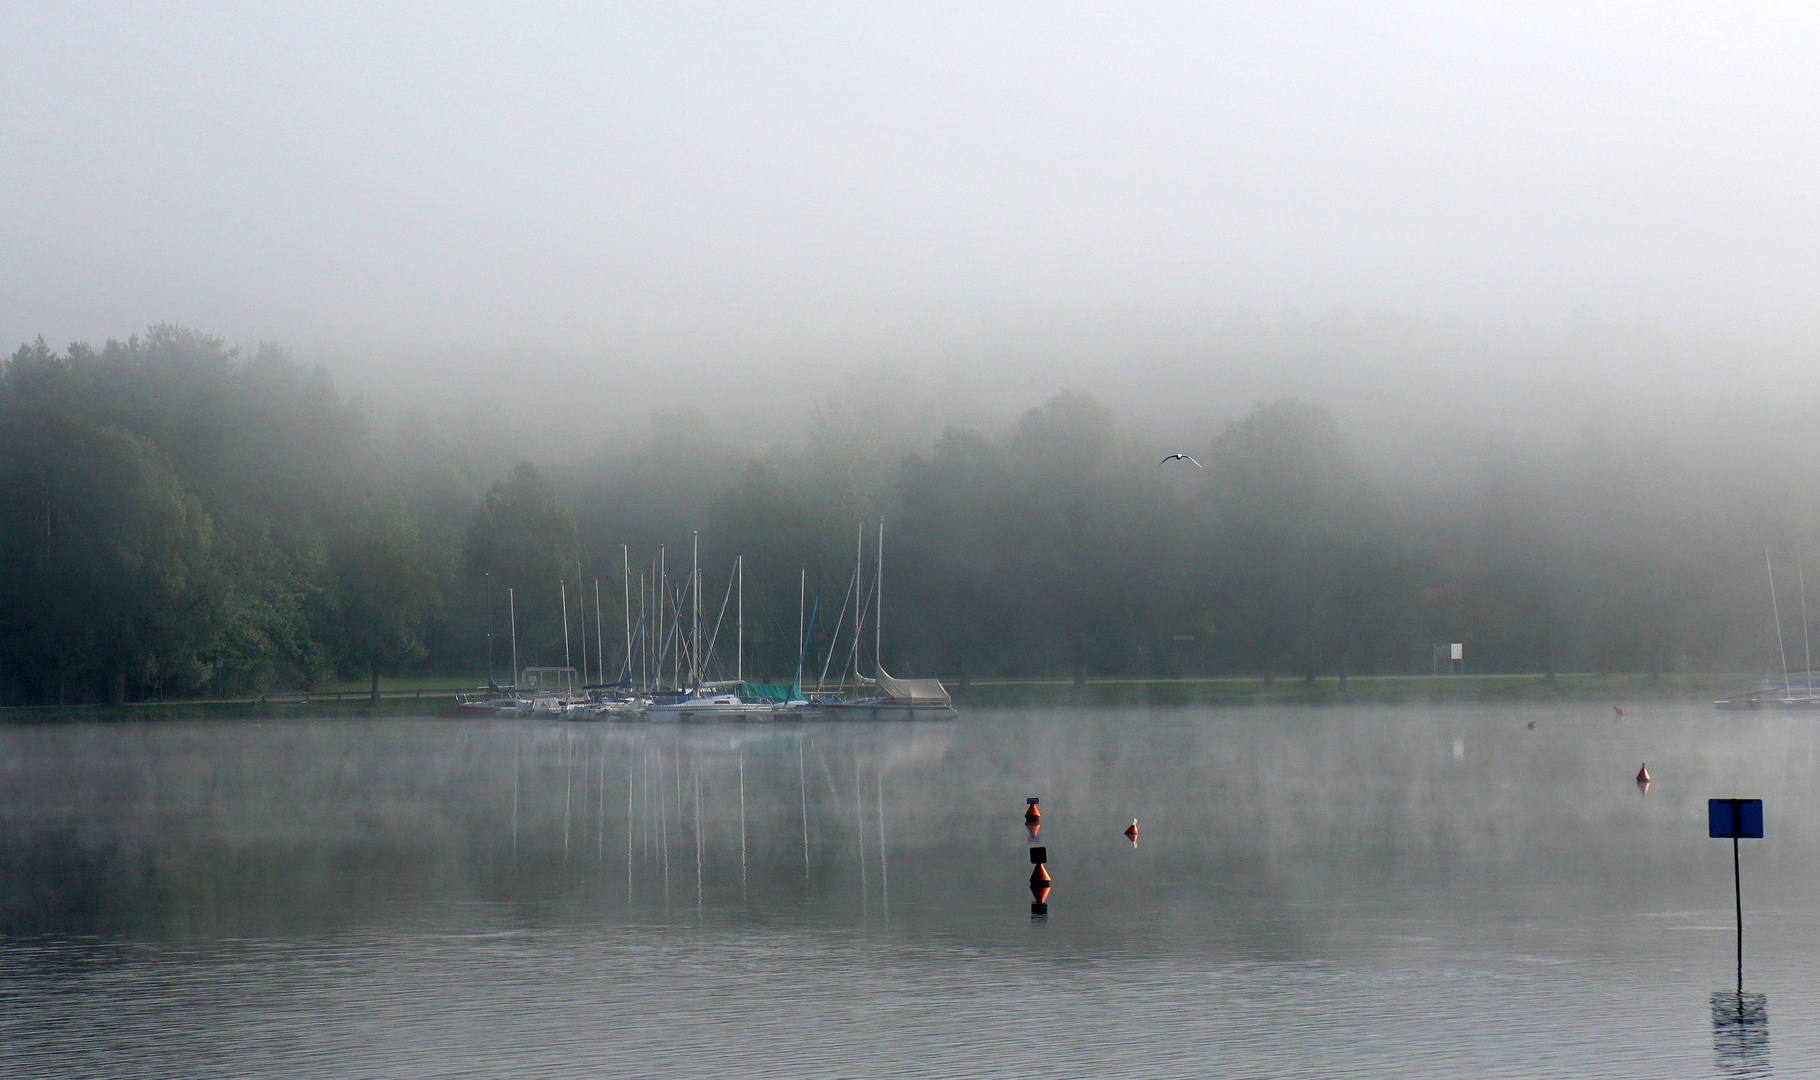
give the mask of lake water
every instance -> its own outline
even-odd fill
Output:
[[[968,711],[955,723],[664,728],[434,719],[0,727],[0,1074],[9,1077],[1180,1077],[1802,1076],[1820,1062],[1820,837],[1812,719],[1715,713],[1707,706],[1637,704],[1619,721],[1608,706]],[[1706,838],[1707,798],[1763,797],[1768,838],[1742,844],[1745,956],[1739,996],[1730,842]],[[1052,888],[1045,917],[1032,913],[1024,799],[1039,796]],[[1631,779],[1644,761],[1656,779],[1645,795]]]

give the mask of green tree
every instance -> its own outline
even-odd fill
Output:
[[[256,627],[258,619],[233,619],[238,582],[230,567],[232,552],[195,495],[186,489],[169,458],[141,437],[76,420],[12,416],[0,425],[0,486],[5,490],[0,585],[11,696],[65,699],[72,688],[118,701],[144,689],[196,689],[214,685],[258,662],[238,636]],[[238,671],[223,671],[218,661],[239,652]]]
[[[437,600],[434,580],[423,560],[413,523],[393,507],[375,507],[358,516],[334,542],[332,558],[334,593],[344,663],[361,668],[369,677],[373,704],[380,700],[379,677],[423,656],[423,627],[434,611]]]
[[[1205,496],[1212,542],[1208,568],[1227,646],[1238,649],[1270,683],[1280,667],[1300,666],[1311,681],[1324,662],[1338,658],[1343,672],[1372,623],[1371,614],[1395,599],[1397,558],[1391,504],[1325,409],[1289,399],[1260,405],[1230,426],[1212,443]]]
[[[568,506],[533,463],[523,461],[505,479],[493,485],[474,514],[463,545],[463,559],[468,574],[475,578],[491,573],[495,589],[512,589],[517,619],[517,633],[522,659],[532,662],[545,661],[563,655],[562,593],[565,582],[571,592],[575,589],[579,544],[575,519]],[[570,612],[576,611],[571,597]]]

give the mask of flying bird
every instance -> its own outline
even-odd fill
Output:
[[[1198,461],[1189,455],[1178,453],[1174,453],[1164,458],[1159,464],[1160,465],[1172,460],[1185,460],[1193,464],[1198,468],[1205,468]]]

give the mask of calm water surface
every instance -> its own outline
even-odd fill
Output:
[[[1820,951],[1820,833],[1814,789],[1815,719],[1716,714],[1704,706],[1585,707],[971,711],[952,724],[668,728],[440,719],[0,728],[0,1075],[108,1077],[1044,1076],[1383,1077],[1798,1076],[1820,1071],[1820,1002],[1809,988]],[[1769,836],[1742,849],[1747,948],[1739,996],[1730,844],[1706,838],[1706,798],[1763,797]],[[1032,918],[1024,798],[1040,796],[1053,890],[1045,918]],[[1656,779],[1645,795],[1631,780],[1643,761]],[[1120,834],[1134,816],[1143,830],[1136,847]]]

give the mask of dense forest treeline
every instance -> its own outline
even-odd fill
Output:
[[[0,700],[17,704],[236,694],[408,671],[508,676],[507,589],[522,663],[562,663],[566,631],[573,664],[616,678],[624,658],[622,558],[632,564],[631,593],[654,598],[653,562],[663,544],[672,587],[682,579],[698,531],[709,618],[725,598],[735,556],[745,556],[746,673],[788,682],[795,667],[800,573],[817,620],[806,666],[811,677],[823,665],[837,611],[850,602],[858,524],[886,520],[884,664],[895,674],[968,678],[1259,673],[1269,678],[1430,671],[1433,643],[1462,641],[1475,671],[1767,669],[1778,663],[1764,570],[1766,549],[1793,587],[1814,534],[1803,451],[1774,441],[1709,449],[1675,429],[1641,441],[1591,430],[1565,454],[1489,438],[1445,486],[1400,484],[1395,462],[1366,462],[1319,403],[1262,402],[1203,446],[1152,445],[1141,426],[1083,393],[1065,391],[1003,426],[906,420],[889,398],[826,397],[806,426],[761,449],[738,444],[700,410],[660,415],[639,442],[606,441],[540,468],[475,422],[377,421],[338,393],[329,377],[268,344],[247,355],[192,329],[157,324],[142,337],[54,351],[41,341],[18,348],[0,373]],[[1792,587],[1781,597],[1792,667],[1801,665],[1804,632]],[[877,533],[864,530],[869,576]],[[1202,466],[1159,458],[1189,452]]]

